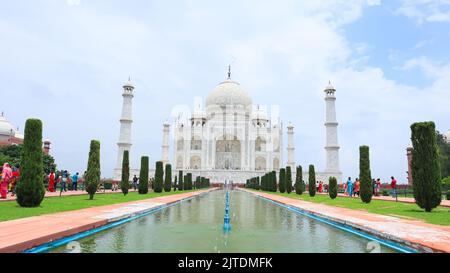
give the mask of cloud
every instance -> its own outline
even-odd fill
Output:
[[[121,85],[131,75],[136,84],[134,107],[132,165],[137,166],[141,155],[150,155],[152,163],[161,158],[162,124],[171,114],[173,107],[186,105],[193,107],[194,97],[207,95],[226,75],[226,66],[233,61],[233,76],[252,96],[254,103],[280,106],[280,114],[285,123],[292,121],[295,127],[297,162],[305,166],[313,162],[319,171],[325,167],[324,88],[330,79],[337,89],[337,111],[341,149],[341,163],[345,177],[358,175],[358,146],[369,144],[374,175],[384,178],[394,175],[401,180],[406,176],[406,148],[409,144],[409,124],[422,120],[435,120],[439,126],[448,123],[443,112],[450,103],[448,91],[449,81],[448,64],[435,62],[425,57],[405,62],[402,68],[406,71],[416,69],[428,74],[432,81],[430,86],[420,88],[397,82],[386,75],[382,67],[369,66],[367,61],[373,49],[365,41],[351,42],[345,35],[345,28],[362,17],[365,9],[379,5],[380,1],[249,1],[182,1],[176,6],[164,1],[135,1],[122,2],[83,1],[77,8],[68,8],[66,3],[58,4],[51,1],[6,4],[0,13],[0,32],[7,43],[0,43],[0,57],[4,65],[0,69],[0,79],[4,85],[4,90],[14,90],[14,99],[4,107],[9,119],[21,126],[29,116],[36,116],[44,120],[44,134],[54,142],[52,151],[61,167],[78,171],[86,168],[90,139],[100,139],[102,144],[102,175],[111,176],[115,163],[121,102]]]
[[[404,15],[408,17],[413,18],[420,24],[427,22],[450,22],[450,1],[446,0],[401,0],[401,6],[396,10],[396,14]]]

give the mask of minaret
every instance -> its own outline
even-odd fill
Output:
[[[326,152],[326,166],[325,173],[331,173],[340,174],[339,157],[339,150],[337,130],[338,124],[336,117],[335,101],[336,101],[335,93],[336,91],[330,82],[324,91],[326,95],[325,97],[326,105],[326,120],[325,124],[326,128],[326,144],[325,148]]]
[[[118,153],[116,166],[115,171],[116,179],[118,178],[120,179],[122,168],[123,154],[126,149],[131,153],[131,148],[132,144],[131,139],[131,133],[133,120],[132,117],[132,100],[134,96],[133,92],[134,90],[134,86],[130,78],[123,87],[123,101],[122,112],[120,122],[120,132],[118,144]]]
[[[165,122],[163,126],[163,135],[162,154],[162,160],[164,167],[169,161],[169,142],[170,124],[167,122]]]
[[[296,163],[295,162],[295,153],[294,134],[294,127],[290,122],[287,128],[288,130],[287,135],[288,133],[288,138],[287,157],[287,166],[290,166],[292,171],[294,171]]]

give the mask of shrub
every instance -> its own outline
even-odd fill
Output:
[[[127,195],[129,190],[130,184],[129,175],[130,177],[129,162],[129,151],[127,150],[125,150],[123,154],[122,169],[122,174],[120,186],[122,191],[124,195]]]
[[[448,191],[450,191],[450,176],[445,178],[443,178],[441,183],[442,187],[441,186],[443,192]]]
[[[148,193],[149,175],[149,157],[145,156],[144,155],[141,159],[140,178],[139,176],[140,181],[139,182],[139,186],[138,190],[139,194],[146,194]]]
[[[21,177],[16,189],[18,204],[22,207],[38,207],[41,203],[45,195],[45,189],[43,181],[44,175],[43,157],[42,148],[42,122],[37,119],[27,119],[25,127],[25,135],[22,154],[21,164]]]
[[[292,191],[292,171],[290,166],[287,166],[286,169],[286,191],[289,195]]]
[[[279,190],[281,193],[285,193],[286,191],[286,170],[283,168],[281,168],[279,172]]]
[[[302,166],[298,166],[296,169],[296,177],[295,188],[296,194],[301,195],[302,195],[304,191],[303,176]]]
[[[178,190],[178,185],[177,176],[175,175],[173,187],[175,192]]]
[[[87,168],[86,172],[85,181],[85,188],[89,195],[91,200],[93,200],[95,194],[98,188],[99,183],[101,174],[100,169],[100,142],[95,140],[91,140],[90,149]]]
[[[161,161],[160,161],[156,162],[155,178],[154,183],[154,192],[159,193],[161,193],[163,190],[163,175],[164,177],[163,162]]]
[[[337,196],[338,192],[338,188],[337,179],[334,177],[330,177],[329,180],[329,195],[331,199],[335,199]]]
[[[182,191],[184,190],[183,177],[183,171],[180,170],[179,173],[178,177],[179,177],[178,188],[181,192]]]
[[[272,177],[272,187],[271,191],[274,192],[278,191],[277,190],[277,184],[276,171],[272,171],[271,175]]]
[[[412,175],[414,183],[414,196],[417,204],[427,212],[431,212],[433,208],[437,207],[441,202],[441,173],[435,126],[434,122],[422,122],[420,123],[415,123],[411,125],[413,150],[412,163]]]
[[[372,199],[373,191],[373,190],[370,165],[369,148],[368,146],[361,146],[360,149],[360,176],[359,174],[360,182],[360,194],[361,200],[365,203],[370,203]]]
[[[165,169],[165,174],[164,187],[164,191],[166,192],[170,192],[172,187],[172,171],[171,164],[166,164]]]
[[[316,182],[315,169],[314,165],[310,165],[309,168],[309,186],[308,191],[309,189],[309,195],[312,197],[314,197],[316,193]]]

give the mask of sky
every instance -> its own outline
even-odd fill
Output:
[[[0,2],[0,107],[10,121],[22,131],[27,118],[39,118],[44,121],[43,136],[52,140],[52,153],[61,169],[83,172],[86,168],[90,139],[101,140],[102,177],[111,177],[116,158],[122,100],[122,86],[130,75],[136,86],[133,109],[133,130],[132,167],[137,167],[141,155],[150,155],[151,164],[161,159],[162,123],[170,120],[173,108],[178,105],[194,106],[194,97],[206,97],[216,85],[225,79],[228,65],[232,65],[233,80],[238,81],[251,96],[255,104],[280,106],[280,117],[286,125],[290,121],[295,127],[296,163],[305,166],[313,163],[318,171],[325,169],[325,106],[323,90],[330,80],[336,89],[341,168],[345,177],[359,175],[359,145],[369,145],[372,175],[386,181],[392,174],[405,183],[407,167],[406,149],[410,144],[410,124],[420,121],[434,121],[438,130],[445,133],[450,127],[450,0],[327,0],[307,1],[285,0],[235,0],[223,1],[189,0],[170,1],[156,0],[143,1],[137,0],[19,0]]]

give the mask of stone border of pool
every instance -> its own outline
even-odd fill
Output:
[[[0,222],[0,253],[13,253],[22,252],[43,245],[71,236],[91,230],[143,214],[163,208],[175,203],[193,198],[218,189],[216,188],[205,190],[151,198],[145,200],[135,201],[117,204],[59,213],[19,219],[10,221]]]
[[[450,253],[450,227],[429,224],[416,220],[407,220],[389,216],[375,214],[362,211],[324,205],[266,193],[243,189],[238,189],[272,201],[279,204],[292,207],[324,219],[356,229],[382,239],[394,242],[417,250],[421,252],[441,252]]]

